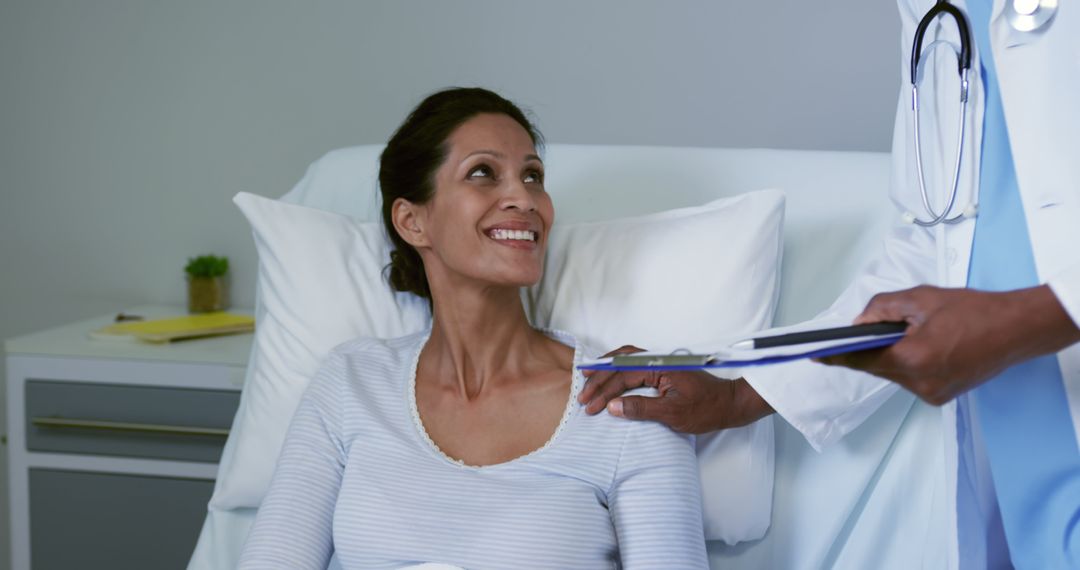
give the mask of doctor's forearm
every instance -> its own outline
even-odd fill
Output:
[[[1048,285],[1009,292],[1003,304],[1001,317],[1010,323],[1010,332],[1015,338],[1015,352],[1010,359],[1017,362],[1060,351],[1080,341],[1080,330],[1060,302]]]
[[[907,332],[901,340],[889,348],[851,353],[823,358],[822,362],[861,370],[897,382],[931,404],[940,405],[996,376],[1009,367],[1040,356],[1056,353],[1080,341],[1080,329],[1049,286],[1041,286],[1004,292],[992,292],[969,289],[949,289],[927,286],[876,295],[855,322],[905,321],[909,324]]]

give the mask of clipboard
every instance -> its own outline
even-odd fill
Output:
[[[724,349],[711,354],[667,353],[639,353],[603,358],[581,364],[577,368],[581,370],[602,371],[634,371],[663,370],[667,371],[736,368],[776,364],[804,359],[809,359],[887,347],[903,338],[905,332],[887,332],[878,334],[841,337],[819,342],[802,342],[788,345],[757,349]],[[837,329],[808,329],[796,327],[787,327],[758,333],[763,336],[778,336],[795,332],[800,334],[833,331]]]
[[[89,336],[94,339],[105,340],[119,339],[124,340],[133,339],[158,344],[162,344],[175,341],[213,336],[249,332],[253,331],[255,323],[254,316],[222,312],[209,313],[150,320],[136,320],[115,323],[91,332]]]

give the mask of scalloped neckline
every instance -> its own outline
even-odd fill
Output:
[[[503,462],[483,465],[471,465],[444,452],[430,436],[425,427],[419,413],[416,396],[416,381],[418,372],[419,358],[431,335],[430,327],[419,342],[412,359],[406,388],[409,406],[415,430],[428,447],[437,457],[454,466],[466,469],[477,470],[497,468],[512,465],[532,457],[548,449],[557,441],[573,414],[577,395],[582,385],[580,372],[577,368],[580,358],[580,344],[574,336],[560,330],[539,328],[534,329],[559,342],[566,338],[572,341],[574,350],[571,377],[571,384],[566,404],[559,422],[551,436],[539,447],[531,451]]]

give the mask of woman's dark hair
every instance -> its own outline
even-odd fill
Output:
[[[396,199],[403,198],[415,204],[426,204],[435,193],[434,178],[436,170],[442,165],[449,151],[447,139],[461,125],[477,115],[486,113],[503,114],[513,119],[524,128],[537,148],[542,146],[542,135],[515,104],[493,92],[482,88],[451,88],[429,95],[414,109],[390,139],[380,157],[379,185],[382,198],[382,215],[384,226],[394,246],[387,269],[389,283],[394,290],[413,293],[430,301],[431,295],[421,257],[418,252],[397,233],[392,220],[392,208]]]

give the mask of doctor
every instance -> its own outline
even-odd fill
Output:
[[[715,382],[706,373],[594,373],[580,396],[591,413],[604,409],[629,418],[658,420],[680,430],[698,433],[742,425],[776,411],[819,449],[853,430],[901,386],[942,407],[956,521],[948,568],[1080,568],[1080,302],[1080,3],[1049,0],[958,0],[950,4],[928,0],[900,0],[903,29],[903,85],[894,132],[892,198],[904,220],[886,238],[881,251],[822,317],[847,317],[859,322],[902,319],[910,324],[907,336],[891,348],[826,359],[831,368],[807,361],[762,368],[735,382]],[[617,397],[623,390],[645,384],[661,387],[661,398]],[[966,104],[960,101],[963,54],[970,54]],[[918,116],[911,108],[918,90]]]

